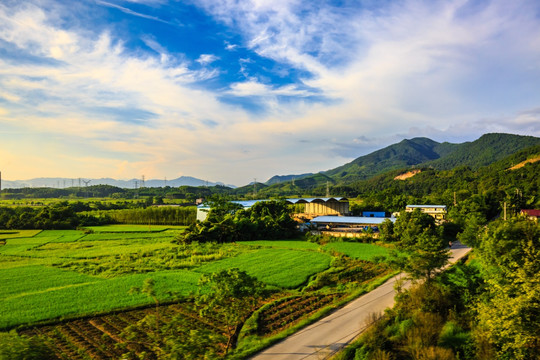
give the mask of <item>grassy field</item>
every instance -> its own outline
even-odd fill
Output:
[[[377,256],[389,256],[389,251],[387,248],[367,243],[347,242],[332,242],[334,243],[329,243],[324,246],[324,249],[342,253],[352,258],[369,261],[370,260]]]
[[[0,331],[23,325],[82,315],[87,315],[151,304],[153,300],[143,294],[129,294],[131,288],[142,286],[145,279],[151,278],[155,280],[157,294],[160,301],[172,300],[170,292],[182,297],[196,291],[200,275],[230,268],[238,268],[266,283],[273,288],[284,289],[293,289],[305,284],[311,276],[329,268],[333,258],[328,250],[343,253],[358,259],[367,259],[386,253],[386,249],[374,245],[354,243],[331,243],[322,247],[318,244],[304,241],[253,241],[234,244],[208,244],[178,245],[172,241],[184,227],[152,226],[149,232],[148,226],[116,225],[91,228],[91,233],[77,230],[11,231],[0,231],[0,239],[4,244],[0,246],[0,275],[3,280],[0,284]]]
[[[311,251],[304,251],[284,249],[264,249],[251,253],[242,254],[232,258],[228,258],[201,266],[195,271],[205,273],[210,273],[229,268],[238,268],[268,284],[284,288],[294,288],[299,286],[305,282],[309,276],[324,270],[330,265],[331,257],[327,254]]]
[[[167,230],[184,230],[187,226],[161,225],[136,225],[118,224],[113,225],[87,227],[87,228],[97,233],[126,233],[133,232],[137,233],[142,232],[161,232]]]

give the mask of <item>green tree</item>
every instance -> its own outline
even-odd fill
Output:
[[[391,220],[387,219],[385,219],[379,228],[380,228],[380,240],[381,240],[385,242],[392,242],[396,241],[396,237],[394,233],[394,224]]]
[[[45,344],[35,337],[29,338],[25,336],[20,336],[14,331],[12,331],[7,333],[3,332],[0,333],[0,360],[46,360],[55,358],[54,353]]]
[[[435,232],[435,222],[434,218],[427,214],[423,213],[418,209],[416,209],[412,212],[402,211],[396,221],[393,228],[394,234],[397,238],[399,247],[406,250],[406,249],[414,247],[420,235],[427,231],[432,234]]]
[[[204,287],[209,290],[200,294],[196,302],[202,306],[201,316],[210,316],[221,320],[225,327],[225,335],[227,338],[226,353],[230,350],[235,348],[239,333],[244,323],[258,305],[265,288],[264,284],[259,281],[245,272],[236,268],[224,270],[201,277],[199,284],[202,289]]]
[[[429,231],[426,230],[417,236],[415,245],[409,249],[410,253],[403,269],[408,272],[410,276],[416,279],[423,279],[427,281],[431,280],[437,271],[447,264],[450,255],[449,250],[445,245],[440,236]]]
[[[486,269],[487,296],[478,305],[478,311],[479,333],[484,334],[495,348],[499,358],[504,359],[540,359],[540,260],[540,227],[537,223],[521,218],[515,218],[508,221],[498,221],[490,225],[480,238],[480,258]]]

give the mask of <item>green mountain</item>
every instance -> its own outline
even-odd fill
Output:
[[[441,144],[428,138],[415,138],[408,140],[406,139],[400,142],[356,159],[349,163],[323,173],[329,176],[339,183],[347,183],[359,180],[367,179],[391,170],[400,169],[416,165],[433,160],[438,159],[453,151],[457,145],[448,143]]]
[[[302,179],[308,176],[313,175],[312,173],[305,173],[307,174],[295,175],[276,175],[271,178],[264,183],[267,185],[271,185],[284,182]]]
[[[421,164],[424,166],[433,166],[434,168],[447,170],[460,166],[467,166],[476,169],[480,167],[489,165],[498,161],[523,149],[540,144],[540,138],[529,136],[495,133],[484,135],[475,141],[461,144],[455,148],[455,150],[445,156],[433,161],[428,162]]]
[[[330,170],[311,175],[298,175],[293,187],[290,181],[272,184],[268,182],[269,187],[264,190],[270,195],[282,193],[286,190],[300,193],[304,190],[312,189],[323,186],[329,183],[334,186],[344,186],[362,180],[367,180],[394,170],[404,170],[413,167],[429,167],[441,170],[447,170],[462,166],[466,166],[474,169],[494,163],[525,148],[540,144],[540,138],[530,136],[496,133],[484,135],[475,141],[456,144],[446,142],[440,143],[424,137],[407,139],[356,159],[346,164]],[[292,179],[293,175],[288,175],[287,180]]]

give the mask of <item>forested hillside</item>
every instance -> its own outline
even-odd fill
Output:
[[[290,181],[273,184],[262,193],[275,196],[289,192],[300,194],[313,191],[320,195],[322,188],[326,189],[327,184],[335,186],[352,186],[362,180],[369,180],[375,177],[386,174],[394,170],[399,170],[415,168],[432,168],[440,170],[450,170],[457,167],[465,166],[474,169],[492,164],[529,147],[540,144],[540,138],[529,136],[493,133],[484,135],[476,141],[459,144],[441,143],[425,138],[416,138],[405,140],[356,159],[349,163],[336,168],[313,175],[301,177],[292,184],[292,175],[288,175]],[[245,193],[242,189],[238,189],[238,193]]]

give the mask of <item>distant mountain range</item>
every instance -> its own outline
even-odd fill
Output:
[[[474,141],[456,144],[446,142],[440,143],[425,137],[406,139],[400,142],[368,154],[336,168],[314,174],[274,176],[258,188],[278,189],[295,193],[302,189],[308,189],[325,185],[328,183],[332,185],[346,185],[357,181],[369,179],[393,170],[404,169],[410,169],[416,167],[430,167],[440,170],[449,170],[459,166],[467,166],[473,169],[492,164],[523,149],[540,144],[540,137],[526,136],[498,133],[489,133]],[[241,188],[237,188],[236,192],[240,194],[245,191]],[[245,193],[251,190],[247,187]]]
[[[474,169],[491,164],[525,148],[540,144],[540,138],[536,137],[497,133],[483,135],[475,141],[456,144],[446,142],[440,143],[427,138],[419,138],[407,139],[367,155],[358,158],[347,164],[321,173],[331,178],[336,182],[348,182],[367,179],[386,172],[392,170],[414,166],[432,167],[441,170],[448,170],[458,166],[468,166]]]
[[[10,181],[8,180],[2,180],[2,188],[44,187],[61,188],[85,186],[85,180],[89,185],[109,185],[124,188],[128,188],[143,187],[142,179],[118,180],[110,178],[91,179],[85,178],[33,178],[35,179]],[[144,181],[144,187],[161,187],[168,186],[172,187],[189,186],[211,186],[222,185],[234,188],[234,185],[228,185],[218,182],[209,182],[189,176],[182,176],[178,178],[169,180],[161,179],[151,179]]]
[[[446,142],[440,143],[425,137],[406,139],[402,141],[358,158],[341,166],[314,174],[282,175],[273,176],[265,183],[257,183],[257,191],[268,189],[275,189],[280,193],[296,194],[301,190],[311,189],[329,184],[333,186],[350,184],[357,181],[366,180],[393,170],[406,169],[417,167],[429,167],[440,170],[448,170],[461,166],[465,166],[475,169],[495,163],[510,155],[529,147],[540,145],[540,138],[537,137],[498,133],[490,133],[482,136],[475,141],[456,144]],[[84,180],[90,180],[89,185],[110,185],[122,188],[133,188],[142,186],[142,179],[118,180],[109,178],[93,179],[81,179],[61,178],[37,178],[28,180],[14,181],[2,180],[2,188],[45,187],[60,188],[76,186],[85,186]],[[253,191],[252,184],[237,188],[233,185],[226,185],[220,182],[209,182],[189,176],[182,176],[173,180],[156,179],[146,180],[143,185],[147,187],[212,186],[221,185],[235,189],[234,193],[241,195]]]

